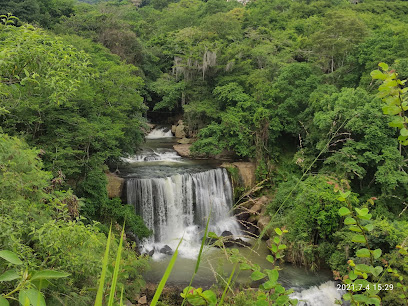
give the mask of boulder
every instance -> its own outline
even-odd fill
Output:
[[[186,135],[185,128],[184,124],[182,120],[179,120],[175,130],[175,137],[180,138],[184,138]]]
[[[181,156],[184,157],[190,157],[191,153],[190,150],[191,144],[176,144],[178,145],[173,145],[174,150]]]
[[[257,225],[261,233],[264,229],[265,229],[271,220],[270,216],[265,215],[260,217],[257,223]],[[271,235],[273,230],[271,226],[267,231],[263,237],[263,239],[268,239]]]
[[[236,241],[234,241],[237,246],[240,247],[251,247],[251,244],[245,241],[240,238],[236,239],[234,240]]]
[[[122,178],[113,173],[107,173],[106,175],[108,183],[107,184],[108,197],[111,198],[117,197],[121,197],[125,180]]]
[[[259,218],[259,215],[250,215],[250,216],[247,221],[251,223],[256,224]]]
[[[130,300],[125,299],[124,304],[126,306],[134,306],[134,304],[129,301]]]
[[[177,125],[176,127],[176,125],[172,125],[171,128],[172,133],[175,134],[176,130]]]
[[[238,169],[239,176],[240,180],[242,183],[243,187],[250,188],[251,188],[255,185],[255,181],[256,179],[255,174],[256,168],[255,163],[249,162],[237,162],[229,163],[225,162],[220,166],[226,168],[234,167]]]
[[[143,304],[147,304],[147,297],[146,296],[142,296],[138,301],[138,304],[145,305]]]
[[[234,162],[233,165],[237,167],[239,171],[239,173],[244,185],[244,187],[251,188],[255,185],[256,178],[255,175],[256,168],[255,163],[249,162]]]
[[[149,251],[148,254],[151,258],[154,254],[155,252],[155,249],[153,249]]]
[[[194,142],[194,139],[188,138],[182,138],[176,141],[179,143],[182,144],[190,144]]]
[[[252,215],[258,214],[262,209],[263,208],[263,204],[257,201],[249,210],[248,212]]]
[[[247,221],[250,216],[250,215],[247,209],[242,207],[240,207],[234,210],[234,215],[237,220],[242,221]]]
[[[166,245],[162,248],[161,248],[159,252],[167,255],[173,255],[174,252],[173,251],[168,245]]]
[[[243,225],[244,229],[243,230],[246,236],[247,235],[253,237],[257,237],[258,233],[259,235],[259,231],[258,229],[255,225],[250,222],[244,222]]]
[[[221,235],[221,237],[231,237],[234,235],[229,231],[223,231]]]
[[[224,245],[226,247],[230,247],[234,246],[234,242],[235,240],[233,238],[233,234],[229,231],[224,231],[223,233],[222,231],[221,237],[225,237],[224,241],[223,239]]]

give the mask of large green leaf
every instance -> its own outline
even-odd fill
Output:
[[[382,72],[379,70],[375,70],[370,73],[373,79],[379,79],[384,80],[386,79],[386,75]]]
[[[362,248],[364,249],[361,249],[356,252],[356,256],[358,257],[369,258],[370,256],[370,251],[366,248]]]
[[[267,275],[259,271],[255,271],[251,274],[251,278],[254,282],[255,281],[262,279]]]
[[[208,304],[209,305],[216,305],[217,299],[216,294],[211,290],[206,290],[200,295],[204,297]]]
[[[19,278],[20,277],[18,273],[17,272],[13,270],[8,270],[10,271],[7,271],[1,275],[0,276],[0,282],[5,281],[11,281]]]
[[[383,267],[379,266],[376,266],[376,267],[372,269],[372,274],[377,277],[378,276],[380,275],[383,270]]]
[[[352,242],[359,243],[366,243],[366,240],[364,236],[362,235],[354,235],[352,238]]]
[[[35,289],[28,289],[26,290],[21,290],[19,293],[19,302],[24,306],[28,305],[37,306],[46,306],[45,300],[41,292]]]
[[[21,265],[22,263],[22,262],[15,253],[8,250],[3,250],[1,251],[0,252],[0,257],[4,259],[10,263],[17,265]]]
[[[345,207],[341,207],[339,210],[339,214],[342,216],[345,216],[350,214],[351,213],[349,209]]]
[[[9,306],[9,304],[8,300],[0,295],[0,306]]]
[[[351,217],[347,217],[344,221],[344,224],[349,225],[356,224],[356,220],[355,219]]]
[[[372,253],[374,257],[374,259],[378,259],[381,255],[382,254],[382,250],[381,249],[377,249],[373,251],[372,252]]]

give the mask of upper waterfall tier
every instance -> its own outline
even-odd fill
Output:
[[[173,162],[180,161],[182,156],[178,155],[174,150],[171,149],[159,148],[157,149],[145,149],[138,154],[127,158],[122,158],[122,160],[129,163],[152,162]]]
[[[153,129],[146,137],[146,139],[157,139],[164,138],[173,137],[173,134],[171,130],[167,127],[160,127]]]

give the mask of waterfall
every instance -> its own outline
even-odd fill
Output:
[[[328,281],[318,286],[312,286],[311,288],[305,289],[301,291],[295,292],[291,294],[290,298],[295,298],[299,300],[298,306],[327,306],[336,305],[335,302],[337,300],[341,300],[342,295],[346,293],[344,290],[340,290],[336,287],[336,283],[333,281]]]
[[[143,244],[150,246],[167,244],[171,246],[177,245],[179,239],[184,235],[184,239],[187,243],[180,249],[180,253],[190,257],[196,250],[203,235],[206,224],[206,219],[211,209],[211,216],[209,230],[219,235],[224,231],[229,231],[235,235],[240,233],[239,224],[231,214],[231,209],[233,200],[232,187],[227,173],[225,169],[218,168],[202,172],[179,174],[163,178],[135,178],[127,180],[127,199],[129,204],[133,204],[137,213],[142,216],[145,223],[155,234]]]
[[[152,130],[146,137],[146,139],[158,139],[162,138],[173,137],[172,131],[167,127],[160,127]]]
[[[126,158],[122,158],[122,160],[128,163],[154,162],[161,161],[166,162],[164,161],[171,162],[176,162],[180,160],[181,156],[177,154],[178,153],[173,150],[159,149],[154,150],[150,149],[143,149],[139,154]]]

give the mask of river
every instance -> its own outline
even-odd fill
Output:
[[[225,231],[231,232],[235,238],[239,237],[254,245],[254,241],[242,236],[239,223],[232,214],[233,198],[232,186],[226,170],[219,167],[221,162],[213,160],[196,160],[179,156],[173,148],[176,141],[169,129],[165,127],[159,127],[151,131],[142,150],[136,155],[124,159],[127,165],[119,170],[126,181],[127,202],[135,207],[135,211],[142,216],[147,226],[155,232],[152,236],[142,242],[142,252],[151,254],[153,262],[151,270],[143,276],[150,282],[159,282],[170,260],[172,251],[176,248],[181,238],[184,238],[179,248],[179,255],[169,279],[168,284],[187,285],[194,270],[207,218],[211,211],[210,230],[220,236]],[[336,289],[330,271],[311,272],[285,263],[278,279],[287,288],[293,288],[296,292],[291,296],[302,301],[297,305],[322,306],[335,305],[334,301],[341,298],[343,292]],[[231,264],[226,260],[222,250],[211,247],[206,247],[201,261],[200,268],[192,285],[199,286],[209,286],[230,273],[232,268]],[[252,262],[264,268],[271,268],[271,264],[264,258],[270,253],[264,242],[255,248],[241,247],[240,252]],[[236,282],[243,284],[249,283],[249,272],[242,272],[237,275]]]

